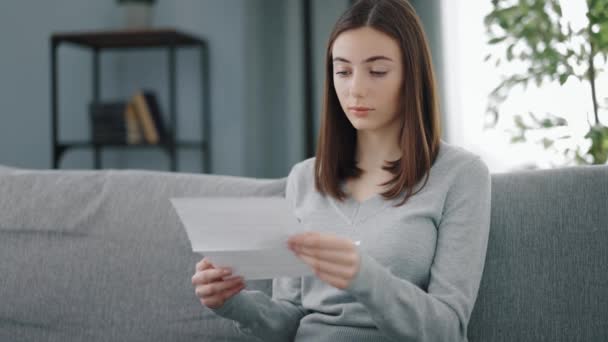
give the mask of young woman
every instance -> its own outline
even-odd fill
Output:
[[[404,0],[363,0],[357,2],[340,17],[329,39],[326,56],[326,78],[321,130],[316,157],[295,164],[287,179],[286,196],[299,220],[312,230],[289,238],[288,247],[314,271],[314,276],[274,279],[272,298],[259,291],[245,291],[242,279],[222,280],[230,271],[217,268],[203,258],[192,280],[201,303],[219,315],[234,320],[241,331],[266,341],[466,341],[468,323],[476,299],[484,264],[490,221],[490,177],[486,165],[474,154],[440,140],[438,99],[429,49],[420,21],[411,5]]]

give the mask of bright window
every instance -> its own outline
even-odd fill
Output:
[[[562,150],[569,146],[581,145],[581,150],[586,150],[590,144],[583,138],[589,128],[588,123],[593,121],[593,112],[589,82],[582,83],[572,77],[562,86],[545,83],[539,88],[531,83],[525,91],[519,86],[512,90],[509,97],[500,108],[500,118],[496,127],[484,130],[486,106],[489,93],[498,85],[503,75],[512,73],[519,67],[517,63],[501,64],[498,68],[492,63],[483,61],[485,56],[497,47],[489,46],[483,19],[492,9],[491,1],[443,0],[441,10],[445,57],[444,61],[446,101],[447,122],[444,123],[448,142],[461,146],[478,154],[484,159],[492,172],[502,172],[526,168],[547,168],[566,165],[566,159],[559,153],[546,150],[536,141],[542,137],[529,136],[527,142],[514,144],[510,143],[511,134],[506,131],[515,128],[513,121],[514,114],[526,114],[530,111],[539,115],[549,113],[564,117],[570,124],[561,132],[556,131],[552,134],[569,135],[573,137],[567,141],[557,142],[554,148]],[[585,14],[587,9],[585,1],[562,1],[564,20],[568,20],[574,28],[587,25]],[[598,75],[597,83],[598,103],[605,106],[607,99],[602,96],[606,91],[608,84],[606,73]],[[605,112],[600,112],[600,118],[604,124],[608,123]],[[498,50],[503,51],[505,47],[501,46]]]

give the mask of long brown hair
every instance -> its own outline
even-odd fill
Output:
[[[332,45],[341,32],[366,26],[381,31],[399,42],[403,64],[403,80],[400,91],[399,108],[401,125],[399,141],[403,157],[395,161],[387,161],[382,168],[395,176],[382,186],[392,184],[391,188],[381,195],[386,199],[394,199],[406,191],[406,196],[397,206],[403,205],[412,196],[419,192],[426,185],[430,171],[439,151],[440,139],[440,123],[438,99],[430,49],[419,18],[410,3],[405,0],[359,0],[340,17],[335,25],[328,41],[326,53],[326,67],[322,116],[315,162],[315,188],[321,193],[342,200],[346,197],[340,186],[341,181],[347,178],[360,176],[364,171],[357,167],[355,159],[356,145],[356,130],[350,123],[340,105],[333,83]],[[425,177],[424,184],[414,193],[414,187]]]

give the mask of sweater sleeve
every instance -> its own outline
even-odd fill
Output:
[[[351,294],[367,308],[379,330],[394,341],[466,341],[468,323],[477,295],[484,265],[490,224],[491,179],[487,166],[477,156],[458,172],[447,193],[442,218],[437,227],[437,241],[434,259],[430,269],[430,277],[427,291],[406,280],[399,278],[366,253],[361,252],[361,262],[359,271],[347,289]]]
[[[307,312],[301,305],[301,278],[273,278],[272,289],[272,298],[260,291],[252,291],[244,290],[226,301],[222,307],[212,310],[218,315],[234,321],[238,330],[251,337],[256,337],[263,341],[293,341],[301,319]],[[297,168],[297,163],[290,172],[287,181],[285,196],[293,210],[295,208]]]
[[[273,294],[272,298],[260,291],[242,291],[226,301],[222,307],[212,310],[218,315],[234,321],[238,330],[248,336],[258,338],[262,341],[293,341],[301,318],[307,313],[301,304],[301,278],[275,278],[273,282]]]

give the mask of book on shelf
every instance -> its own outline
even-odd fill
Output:
[[[118,143],[118,144],[127,143],[126,139],[127,127],[125,117],[125,109],[126,103],[123,101],[112,101],[108,102],[91,102],[89,106],[91,129],[91,138],[93,143],[99,144]]]
[[[127,144],[140,144],[143,140],[142,134],[135,110],[132,103],[127,103],[124,114],[125,115],[126,131],[126,138]]]
[[[156,144],[169,142],[169,138],[164,121],[163,115],[155,93],[149,90],[139,90],[127,101],[119,101],[91,102],[89,106],[92,142],[98,144],[125,144],[129,145],[145,143],[146,144]]]
[[[153,119],[154,124],[157,132],[159,136],[160,142],[168,142],[169,137],[168,132],[165,127],[163,115],[158,102],[156,94],[152,91],[144,91],[143,94]]]
[[[143,141],[138,122],[132,105],[124,101],[110,101],[106,102],[91,102],[89,106],[91,126],[91,132],[92,142],[98,144],[139,144]]]
[[[145,141],[150,144],[155,144],[167,142],[169,138],[165,127],[164,120],[155,92],[148,90],[140,90],[135,93],[130,102],[133,106],[135,112],[142,129]]]

